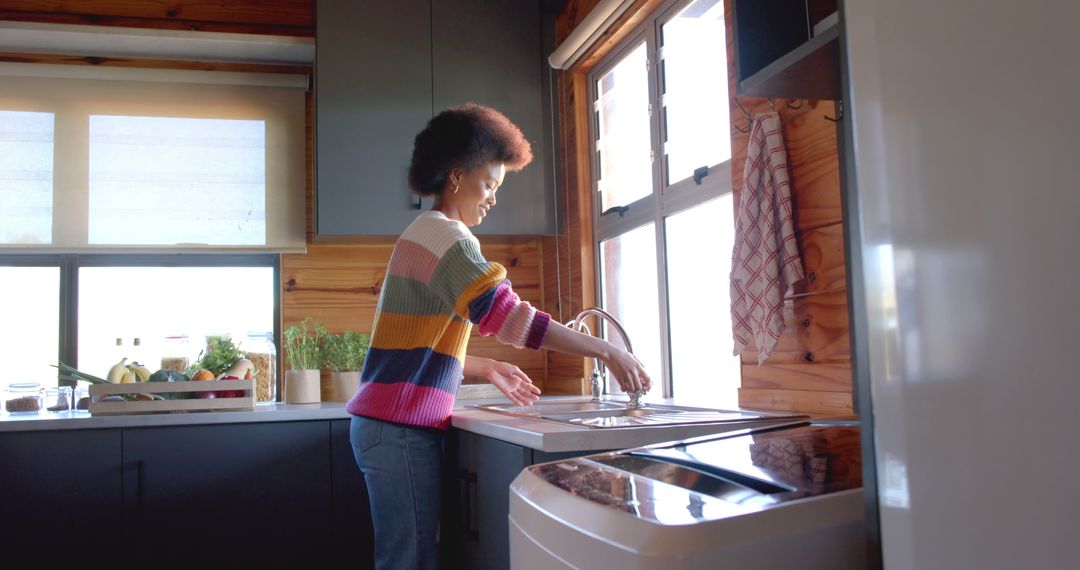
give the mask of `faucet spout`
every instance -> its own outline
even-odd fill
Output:
[[[614,316],[599,307],[589,307],[584,309],[572,320],[565,323],[568,328],[589,334],[593,334],[583,319],[593,314],[599,319],[604,319],[611,323],[618,332],[625,345],[628,352],[633,353],[631,342],[624,328]],[[592,402],[599,402],[603,391],[603,384],[602,380],[606,378],[606,371],[600,372],[601,366],[598,360],[594,358],[594,367],[590,378],[592,397]],[[639,408],[644,405],[639,400],[645,390],[627,393],[630,398],[626,408]]]

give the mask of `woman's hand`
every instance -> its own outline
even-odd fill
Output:
[[[530,378],[515,365],[487,358],[467,356],[465,360],[464,372],[468,375],[476,375],[485,377],[516,405],[530,405],[539,398],[541,390],[533,384]]]
[[[611,349],[601,358],[606,366],[609,373],[613,375],[623,392],[647,392],[651,387],[651,380],[642,363],[631,353],[611,344]]]

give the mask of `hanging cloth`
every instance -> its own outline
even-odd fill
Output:
[[[748,348],[757,350],[759,366],[768,358],[784,329],[783,310],[784,298],[804,275],[793,226],[793,211],[787,162],[779,115],[775,111],[757,114],[753,119],[744,171],[744,187],[740,199],[730,277],[734,354],[738,355]]]

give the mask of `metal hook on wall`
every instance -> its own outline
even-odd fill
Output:
[[[738,109],[745,117],[748,121],[752,121],[753,117],[741,104],[737,97],[733,97],[732,100],[735,105]]]
[[[750,132],[753,120],[752,116],[741,104],[737,97],[732,97],[731,99],[734,104],[747,120],[747,124],[746,128],[739,127],[736,121],[732,121],[732,130],[745,134]]]
[[[836,101],[837,117],[835,118],[827,116],[829,115],[824,115],[825,119],[832,122],[839,122],[844,119],[844,114],[843,101]]]

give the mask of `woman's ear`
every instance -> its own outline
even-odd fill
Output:
[[[460,184],[461,180],[465,173],[464,169],[460,168],[452,168],[449,173],[448,179],[452,187]]]

